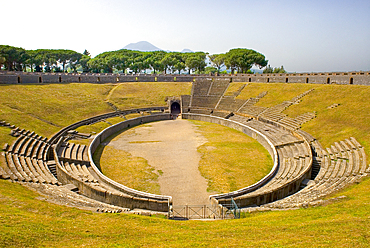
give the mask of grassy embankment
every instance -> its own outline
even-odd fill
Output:
[[[288,246],[313,247],[323,246],[330,247],[368,247],[370,243],[370,179],[366,180],[339,193],[335,196],[346,195],[346,199],[327,206],[290,211],[247,214],[244,219],[212,222],[177,222],[154,218],[121,214],[98,214],[52,204],[36,199],[38,195],[17,184],[0,180],[0,244],[5,247],[40,246],[66,247],[91,245],[101,247],[124,246],[163,246],[172,247],[215,246],[223,247],[238,246],[254,247],[259,246],[284,247]],[[285,84],[251,84],[243,90],[241,97],[255,96],[266,89],[270,93],[257,104],[263,106],[271,106],[284,100],[288,100],[310,88],[316,89],[303,99],[301,103],[290,107],[285,112],[291,117],[309,111],[317,111],[319,117],[303,125],[303,129],[318,138],[325,147],[335,141],[352,136],[365,146],[368,157],[370,140],[369,135],[370,112],[367,102],[370,96],[370,87],[356,86]],[[48,89],[37,88],[46,86],[0,86],[2,96],[0,118],[24,128],[34,130],[41,135],[48,136],[60,128],[30,116],[36,114],[44,120],[63,126],[93,115],[110,111],[108,107],[103,104],[104,98],[96,98],[96,104],[92,101],[84,108],[74,104],[76,112],[71,109],[70,103],[75,97],[68,97],[68,92],[82,97],[110,85],[97,86],[84,84],[73,92],[56,85]],[[0,143],[11,141],[8,128],[1,127]],[[53,96],[61,95],[59,99],[50,99],[44,95],[47,91]],[[340,107],[330,110],[325,108],[334,103],[340,103]],[[49,105],[53,107],[45,107],[50,111],[43,111],[42,105]],[[42,93],[37,97],[31,97],[36,92]],[[65,118],[49,118],[53,115]],[[81,100],[80,104],[84,105],[85,101]],[[79,115],[73,115],[80,110]],[[63,100],[64,96],[70,100]]]
[[[317,111],[317,117],[301,126],[303,130],[309,133],[319,140],[324,147],[328,147],[335,142],[354,136],[365,148],[368,163],[370,163],[370,114],[368,100],[370,96],[370,87],[366,86],[352,85],[332,85],[269,83],[270,84],[258,83],[251,83],[245,87],[241,94],[238,98],[245,98],[254,97],[263,91],[267,91],[269,93],[256,104],[260,106],[269,107],[290,99],[310,89],[315,89],[311,93],[302,98],[300,103],[289,107],[283,113],[293,118],[304,113]],[[335,108],[328,109],[328,107],[336,103],[341,105]]]
[[[80,247],[84,246],[105,247],[208,247],[212,246],[221,247],[261,247],[369,247],[370,230],[369,195],[370,179],[341,193],[348,196],[348,199],[325,207],[321,207],[289,211],[247,214],[244,219],[208,222],[198,221],[190,221],[180,222],[151,217],[121,214],[98,214],[48,203],[37,199],[38,195],[17,184],[0,180],[0,247]]]
[[[0,118],[18,126],[27,129],[32,130],[41,135],[48,137],[63,127],[88,117],[114,111],[105,101],[109,101],[121,109],[126,109],[155,106],[165,106],[166,104],[164,100],[166,96],[186,94],[190,94],[191,83],[169,83],[155,82],[153,83],[134,83],[112,84],[62,84],[40,85],[7,85],[1,86],[2,97],[0,100],[1,107]],[[128,178],[138,178],[133,185],[130,180],[128,184],[140,190],[151,191],[155,193],[159,193],[159,187],[155,181],[158,176],[151,171],[150,167],[144,159],[131,156],[129,153],[116,150],[110,151],[113,157],[113,153],[125,161],[119,165],[130,165],[134,163],[133,167],[127,166],[121,166],[121,168],[131,168],[131,173]],[[97,133],[113,124],[123,121],[122,117],[115,117],[87,126],[82,126],[76,130],[86,133]],[[10,131],[9,128],[0,127],[0,144],[12,143],[15,138],[9,135]],[[89,145],[90,140],[74,140],[70,142],[86,145]],[[128,119],[140,116],[140,114],[131,114],[124,116]],[[109,169],[105,168],[104,172],[109,170],[108,176],[118,174],[113,174]],[[113,162],[110,167],[114,168],[118,164]],[[128,177],[118,178],[118,182]],[[147,171],[143,168],[149,168]]]

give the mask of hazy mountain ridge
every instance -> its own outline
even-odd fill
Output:
[[[122,48],[125,49],[145,52],[150,51],[161,51],[172,52],[169,50],[165,50],[157,47],[149,42],[145,41],[138,41],[140,42],[132,43],[131,43]],[[188,49],[184,49],[181,51],[182,53],[193,52],[192,50]]]
[[[140,41],[136,43],[131,43],[125,46],[123,49],[139,51],[144,51],[142,52],[151,51],[158,51],[163,50],[146,41]]]

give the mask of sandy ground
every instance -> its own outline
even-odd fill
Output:
[[[207,183],[206,179],[202,177],[198,169],[200,155],[197,151],[197,147],[203,144],[207,141],[201,134],[197,133],[195,125],[186,120],[176,119],[178,120],[163,121],[152,123],[135,129],[135,133],[124,132],[113,141],[108,144],[116,149],[120,149],[130,153],[134,156],[145,158],[151,166],[152,166],[158,171],[162,171],[163,173],[158,180],[162,194],[173,196],[173,205],[198,205],[209,204],[209,194],[207,191]]]

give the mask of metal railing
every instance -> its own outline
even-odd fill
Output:
[[[176,220],[205,219],[235,219],[240,218],[240,210],[234,200],[233,205],[229,208],[219,205],[191,205],[171,206],[168,217],[170,219]]]

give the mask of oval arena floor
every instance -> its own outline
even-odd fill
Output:
[[[151,166],[158,170],[163,171],[163,175],[159,176],[158,181],[160,185],[161,194],[173,196],[173,203],[177,205],[192,205],[209,204],[209,194],[207,191],[207,182],[205,178],[201,176],[198,167],[200,156],[196,149],[207,141],[196,129],[195,125],[189,121],[180,119],[173,120],[163,121],[148,124],[135,128],[135,132],[123,132],[107,145],[128,152],[134,156],[145,158]]]

